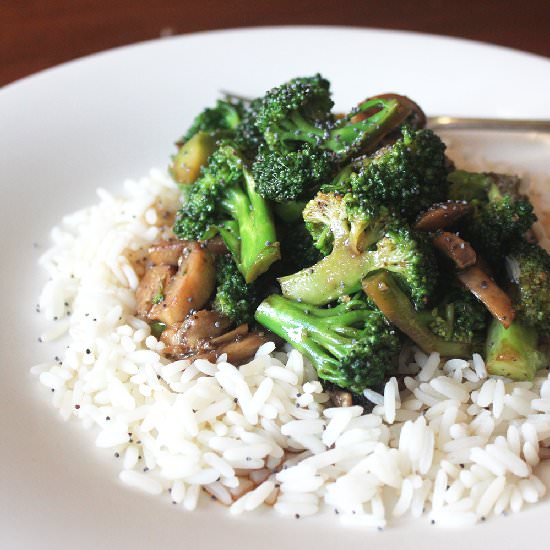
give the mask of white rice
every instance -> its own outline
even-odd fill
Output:
[[[364,395],[375,407],[369,414],[360,407],[327,408],[328,399],[308,362],[296,351],[277,352],[272,342],[263,345],[249,364],[236,368],[221,357],[216,364],[205,361],[170,361],[162,356],[163,345],[151,335],[148,325],[134,316],[137,276],[124,254],[127,249],[135,250],[160,238],[160,209],[178,207],[178,189],[165,174],[154,170],[149,178],[125,183],[123,196],[116,197],[100,189],[99,204],[65,217],[61,226],[52,231],[53,246],[40,259],[50,278],[40,297],[40,308],[53,324],[40,338],[46,343],[65,336],[63,352],[54,360],[47,358],[31,370],[52,393],[53,402],[63,418],[78,417],[85,426],[95,426],[96,446],[109,449],[121,463],[120,480],[125,484],[154,495],[170,492],[171,501],[186,510],[195,509],[203,492],[239,514],[273,503],[276,513],[299,518],[335,509],[342,523],[383,529],[393,517],[427,515],[439,525],[469,525],[492,514],[514,512],[541,499],[547,490],[535,471],[550,442],[550,378],[545,370],[531,383],[489,378],[482,357],[476,354],[470,360],[450,359],[443,363],[437,354],[427,355],[415,349],[402,352],[399,365],[406,389],[400,392],[396,378],[389,379],[381,393],[366,389]]]

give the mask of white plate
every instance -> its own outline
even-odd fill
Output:
[[[1,206],[0,219],[2,249],[0,334],[2,355],[0,393],[0,548],[134,548],[171,546],[178,548],[306,548],[327,549],[369,546],[391,549],[480,548],[521,549],[527,540],[546,541],[550,502],[546,501],[516,516],[494,519],[473,529],[450,531],[434,528],[425,520],[400,524],[381,533],[344,529],[335,518],[290,520],[270,514],[234,519],[219,506],[209,506],[194,513],[186,513],[164,500],[133,492],[117,482],[115,459],[107,452],[94,449],[92,435],[84,432],[76,422],[62,423],[50,405],[48,393],[28,373],[28,366],[45,359],[46,350],[35,341],[41,326],[33,307],[44,275],[36,269],[37,247],[47,245],[49,228],[66,213],[95,201],[94,188],[103,186],[116,191],[123,179],[147,174],[150,167],[166,165],[173,143],[199,109],[215,100],[219,87],[253,95],[291,77],[320,71],[332,81],[337,107],[347,108],[369,94],[391,90],[405,93],[418,101],[427,112],[477,116],[550,117],[550,61],[531,55],[465,41],[407,33],[337,28],[268,28],[199,34],[150,42],[93,56],[29,77],[0,91]],[[524,148],[523,158],[509,157],[514,148],[493,149],[494,161],[504,156],[509,163],[549,165],[539,142],[535,149]]]

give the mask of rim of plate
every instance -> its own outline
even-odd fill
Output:
[[[550,69],[550,58],[534,53],[510,47],[483,41],[434,33],[427,33],[411,30],[387,29],[349,25],[259,25],[247,27],[235,27],[198,31],[139,41],[98,51],[63,62],[27,75],[0,87],[0,99],[3,92],[59,71],[89,61],[132,49],[145,48],[151,47],[161,42],[199,39],[214,35],[229,34],[250,34],[277,31],[332,31],[377,34],[390,36],[406,36],[421,40],[444,42],[455,45],[468,44],[472,46],[476,46],[499,53],[518,56],[523,56],[531,61],[548,63]]]

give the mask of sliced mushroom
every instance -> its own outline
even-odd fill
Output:
[[[240,325],[236,328],[217,337],[213,337],[211,340],[211,344],[215,346],[219,346],[230,342],[246,335],[249,329],[248,324],[245,323]]]
[[[515,317],[515,312],[509,297],[477,264],[457,273],[458,278],[487,308],[496,319],[500,321],[505,328],[509,327]]]
[[[225,336],[224,332],[228,330],[230,323],[229,319],[214,311],[205,310],[201,310],[190,315],[181,323],[175,323],[167,328],[161,335],[161,340],[165,345],[165,353],[168,355],[187,356],[210,350],[212,346],[210,343],[212,339],[221,335]]]
[[[185,248],[178,271],[170,281],[165,290],[164,300],[152,307],[149,313],[149,319],[161,321],[167,325],[183,321],[192,309],[198,310],[206,304],[215,288],[215,266],[213,256],[196,242],[192,242]]]
[[[469,243],[465,241],[455,234],[450,232],[440,232],[434,237],[433,242],[434,246],[454,262],[458,269],[463,269],[467,267],[472,266],[476,263],[477,258],[476,253]]]
[[[186,241],[173,239],[158,242],[149,247],[148,253],[149,255],[149,260],[152,264],[159,265],[165,265],[178,266],[178,262],[184,251],[191,243],[190,241]]]
[[[149,256],[147,250],[143,247],[141,247],[136,250],[127,249],[124,253],[126,258],[132,267],[138,278],[142,278],[146,271],[148,264],[149,260]]]
[[[435,204],[426,211],[420,214],[415,224],[415,229],[421,231],[432,232],[438,230],[443,229],[452,225],[459,219],[473,210],[471,206],[467,201],[447,201],[449,202]]]
[[[239,338],[220,347],[217,351],[218,356],[225,353],[229,362],[238,365],[252,359],[259,347],[267,341],[267,339],[264,334],[256,332],[252,332],[247,335]]]
[[[353,403],[352,394],[344,390],[333,390],[329,392],[331,403],[336,407],[351,407]]]
[[[145,318],[153,306],[155,301],[162,301],[164,290],[169,281],[176,271],[174,267],[167,265],[160,265],[151,267],[145,271],[145,273],[140,282],[136,291],[137,312],[138,316]]]
[[[227,332],[230,325],[230,320],[214,311],[202,310],[191,315],[182,323],[176,323],[170,326],[162,333],[161,340],[165,345],[165,354],[175,358],[187,358],[192,360],[202,358],[213,362],[221,355],[226,353],[230,362],[237,365],[245,362],[253,357],[257,350],[267,339],[263,333],[249,332],[248,324],[243,324],[236,328]]]

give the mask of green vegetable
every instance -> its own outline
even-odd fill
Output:
[[[537,245],[528,243],[522,239],[512,243],[508,257],[508,270],[513,284],[513,303],[520,320],[536,329],[542,335],[550,335],[550,255],[543,249]]]
[[[215,148],[215,140],[210,134],[203,132],[197,132],[192,138],[185,142],[179,148],[177,154],[172,157],[172,163],[169,169],[171,175],[176,182],[182,184],[189,184],[194,182],[199,176],[201,168],[206,165],[209,157]]]
[[[222,142],[218,148],[211,156],[207,167],[203,169],[201,177],[192,185],[177,215],[173,231],[180,239],[199,240],[210,238],[219,232],[233,255],[237,264],[247,283],[252,282],[269,268],[280,256],[273,217],[269,205],[255,190],[255,183],[238,150],[230,142]]]
[[[423,234],[415,234],[404,221],[387,213],[372,219],[354,206],[347,208],[346,196],[319,193],[305,208],[304,220],[311,226],[330,228],[334,243],[331,253],[316,264],[297,273],[279,279],[283,295],[292,299],[318,305],[330,303],[340,296],[358,291],[361,287],[361,280],[372,272],[383,268],[392,271],[413,299],[417,307],[424,307],[435,286],[437,278],[436,264],[431,247]],[[313,233],[319,244],[320,230]]]
[[[153,304],[157,304],[161,303],[164,299],[164,294],[163,296],[162,290],[158,290],[160,291],[155,295],[153,296],[152,301]]]
[[[388,321],[397,327],[427,353],[437,352],[444,356],[453,357],[469,357],[473,349],[469,343],[463,342],[448,341],[434,334],[424,316],[417,312],[406,295],[400,288],[390,273],[383,270],[366,278],[362,285],[364,291],[386,317]]]
[[[439,137],[430,130],[413,130],[407,127],[402,127],[402,137],[391,146],[381,149],[363,162],[362,166],[347,178],[343,177],[340,181],[340,192],[351,192],[361,209],[375,213],[380,207],[392,208],[408,220],[413,220],[418,213],[435,203],[445,200],[447,195],[447,179],[448,168],[445,153],[445,146]],[[331,184],[333,191],[335,185]]]
[[[216,263],[216,292],[212,308],[228,318],[236,325],[253,322],[254,317],[254,312],[259,302],[258,297],[259,293],[255,283],[247,284],[244,279],[231,255],[225,255],[218,257]]]
[[[489,173],[472,173],[461,171],[456,171],[449,175],[450,187],[449,194],[452,199],[460,199],[469,200],[474,207],[474,212],[463,220],[460,227],[465,240],[471,243],[476,251],[480,253],[498,272],[503,266],[503,257],[507,254],[511,243],[521,238],[536,220],[532,205],[527,198],[518,193],[519,179],[515,177]]]
[[[489,328],[486,347],[486,367],[490,374],[509,377],[515,380],[532,380],[539,369],[548,365],[548,357],[538,349],[538,336],[535,329],[515,320],[507,330],[500,322],[493,320]]]
[[[260,147],[252,168],[253,174],[256,181],[258,193],[265,198],[278,202],[292,201],[311,198],[320,185],[330,179],[334,169],[334,163],[328,153],[308,144],[304,145],[301,149],[294,151],[286,151],[270,150],[268,146],[264,144]]]
[[[151,330],[151,335],[158,339],[161,335],[163,331],[167,328],[166,324],[161,322],[154,322],[150,324]]]
[[[380,313],[369,308],[363,299],[357,298],[329,309],[315,307],[293,301],[278,295],[271,295],[261,303],[256,312],[256,320],[270,330],[287,341],[310,359],[320,378],[360,394],[364,389],[383,382],[386,375],[399,348],[399,339]]]
[[[204,109],[194,120],[191,126],[183,136],[182,141],[189,141],[197,132],[202,132],[219,137],[222,135],[226,137],[233,136],[233,132],[241,122],[242,105],[238,103],[232,103],[228,101],[217,100],[215,107]]]
[[[433,333],[447,341],[470,343],[478,342],[483,340],[488,323],[488,312],[484,305],[468,290],[456,287],[452,287],[443,297],[436,307],[429,311],[419,312],[420,316]]]

